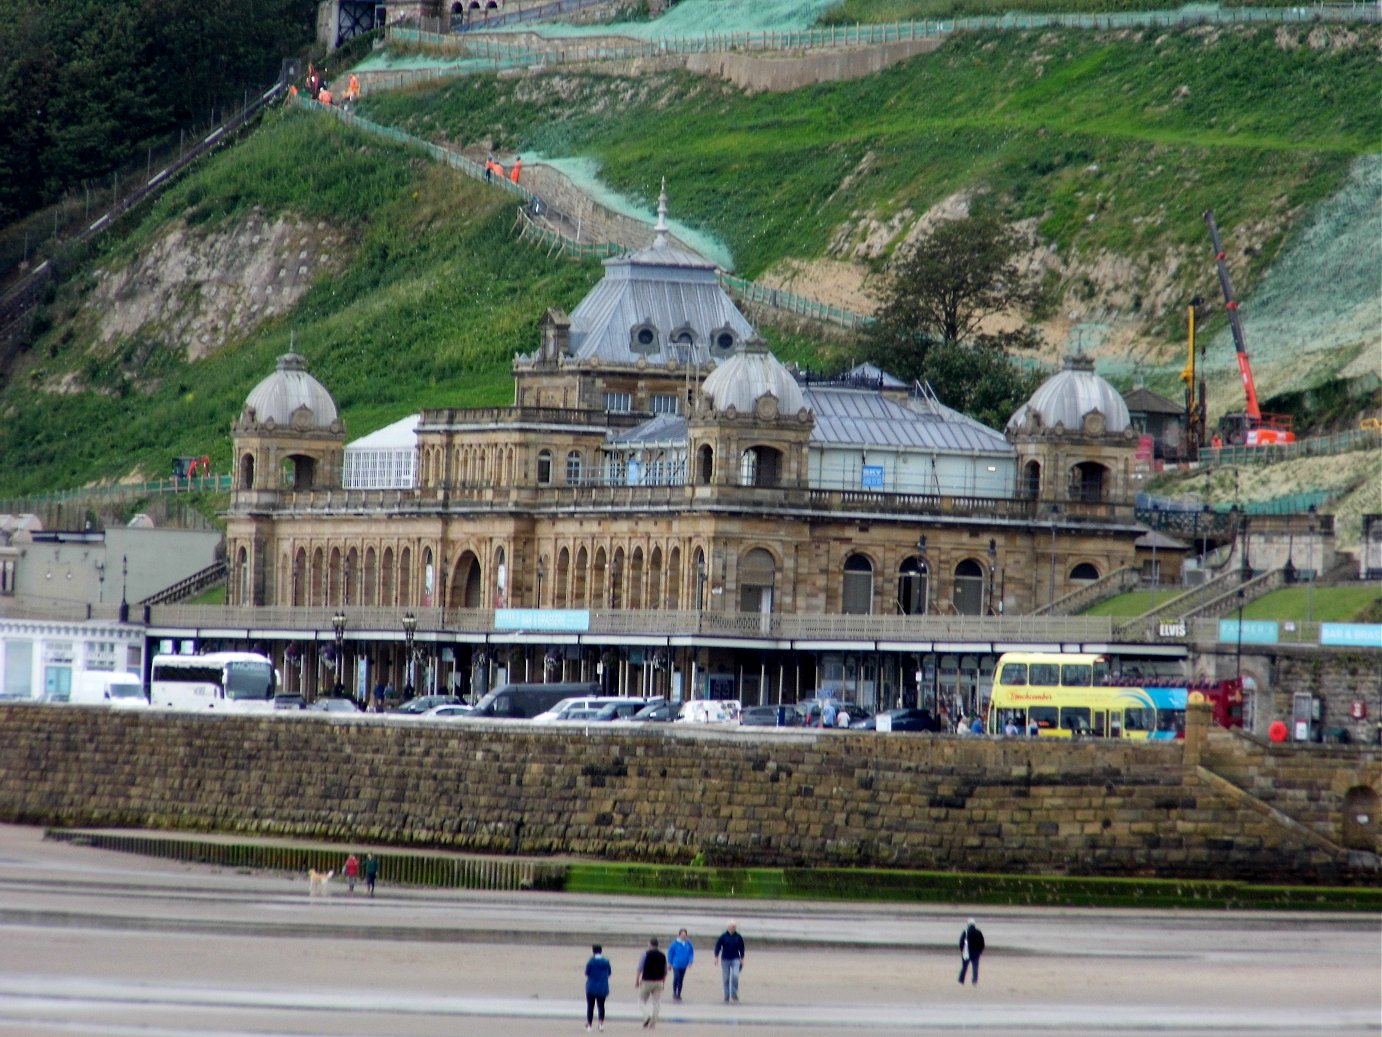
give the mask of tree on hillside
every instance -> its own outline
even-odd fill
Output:
[[[1021,237],[995,215],[985,214],[940,222],[894,261],[884,284],[881,302],[867,336],[870,357],[878,365],[903,378],[928,381],[944,402],[986,423],[1000,426],[1034,388],[1034,379],[1014,364],[1006,351],[1035,347],[1038,338],[1030,326],[996,334],[981,331],[985,319],[1033,306],[1040,296],[1036,286],[1017,268],[1017,256],[1026,247]]]
[[[0,226],[33,211],[89,181],[102,179],[119,166],[144,159],[149,148],[178,143],[178,128],[205,124],[242,104],[249,90],[257,91],[274,77],[283,58],[302,52],[312,41],[316,0],[45,0],[28,0],[0,19]]]

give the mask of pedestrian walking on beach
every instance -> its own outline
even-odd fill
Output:
[[[655,1028],[660,1014],[660,1001],[667,974],[667,959],[660,949],[657,938],[652,938],[639,963],[635,980],[635,987],[639,993],[639,998],[643,1011],[643,1028]]]
[[[348,856],[343,867],[343,870],[347,880],[348,892],[353,894],[360,871],[360,862],[355,854],[351,852]]]
[[[364,866],[364,876],[367,890],[370,897],[374,896],[376,882],[379,869],[379,862],[372,853],[368,853],[366,859]]]
[[[612,971],[612,966],[609,960],[603,956],[601,945],[595,943],[592,947],[592,955],[588,960],[585,967],[586,985],[586,1008],[587,1016],[586,1031],[590,1031],[598,1010],[599,1030],[603,1032],[605,1021],[605,1005],[609,992],[609,982]]]
[[[727,926],[726,930],[717,940],[714,950],[714,957],[721,967],[725,1002],[739,1001],[739,984],[740,974],[744,965],[746,948],[744,938],[737,933],[737,922],[731,921]]]
[[[694,959],[694,947],[690,940],[686,928],[681,928],[677,937],[670,945],[667,951],[668,964],[672,971],[673,983],[673,1000],[681,1001],[685,976]]]
[[[960,938],[959,943],[962,963],[958,981],[963,986],[967,970],[972,967],[971,985],[977,985],[979,974],[979,961],[985,947],[984,936],[977,926],[974,918],[969,918]]]

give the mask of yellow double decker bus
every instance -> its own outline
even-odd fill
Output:
[[[987,733],[1000,735],[1014,727],[1023,733],[1047,737],[1098,737],[1148,739],[1173,739],[1183,736],[1188,695],[1187,686],[1144,686],[1143,679],[1112,676],[1106,656],[1084,653],[1009,652],[999,658],[995,673],[987,724]]]

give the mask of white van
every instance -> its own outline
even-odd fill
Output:
[[[108,705],[114,708],[145,708],[148,704],[139,675],[130,673],[89,671],[80,674],[71,692],[69,701],[74,704],[97,705]]]

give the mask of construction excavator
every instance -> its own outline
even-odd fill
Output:
[[[1238,310],[1238,304],[1234,296],[1219,233],[1212,210],[1206,210],[1203,215],[1209,229],[1216,257],[1217,270],[1236,350],[1238,366],[1246,397],[1246,410],[1224,414],[1220,421],[1219,434],[1226,445],[1267,446],[1293,443],[1296,439],[1290,415],[1264,414],[1260,408],[1249,356],[1246,350]]]

